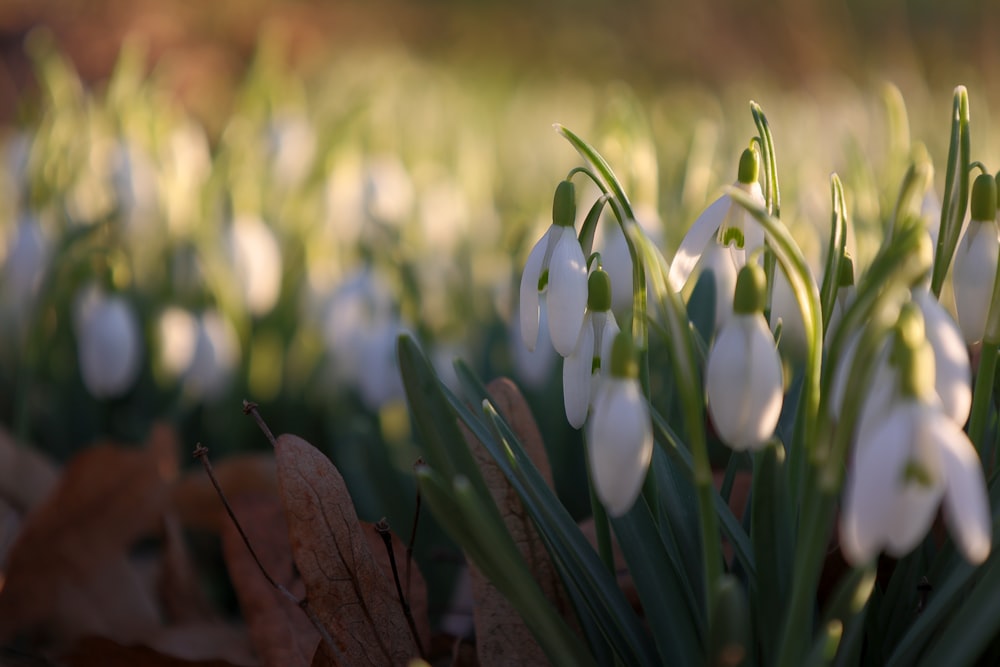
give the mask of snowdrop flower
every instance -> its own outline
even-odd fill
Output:
[[[669,281],[674,290],[680,292],[696,269],[714,271],[716,278],[717,328],[730,312],[732,294],[731,287],[735,282],[735,275],[751,253],[764,245],[764,231],[744,208],[734,203],[729,195],[723,195],[708,207],[696,220],[683,239],[671,263]],[[766,203],[758,180],[759,165],[756,152],[747,148],[741,156],[736,185],[762,206]]]
[[[612,343],[620,330],[614,315],[611,311],[611,282],[607,273],[597,268],[590,276],[588,283],[589,296],[587,310],[577,345],[563,363],[563,385],[564,403],[568,421],[575,428],[582,427],[604,371],[610,364],[610,355]]]
[[[243,300],[250,313],[256,316],[265,315],[273,309],[280,295],[282,276],[282,261],[281,250],[277,239],[271,229],[258,217],[249,215],[241,215],[236,218],[229,229],[226,241],[228,254],[237,275],[237,282],[241,288]]]
[[[33,304],[49,264],[50,244],[42,230],[41,224],[32,216],[23,214],[8,238],[7,252],[0,274],[0,290],[12,302],[15,312],[19,318],[24,316]]]
[[[129,391],[137,379],[141,369],[142,347],[141,334],[138,319],[131,305],[119,295],[107,294],[94,284],[78,293],[74,306],[74,318],[81,375],[88,392],[97,399],[117,398]]]
[[[911,301],[921,314],[926,339],[933,353],[935,369],[933,389],[945,413],[959,426],[964,426],[969,416],[972,401],[971,370],[967,350],[957,326],[947,312],[934,298],[925,287],[919,286],[911,290]],[[876,359],[873,379],[866,390],[865,404],[859,417],[859,430],[864,430],[869,414],[877,422],[882,420],[890,405],[894,392],[886,391],[886,387],[895,387],[898,370],[892,366],[887,345]],[[835,420],[840,418],[850,370],[861,339],[861,331],[853,333],[847,344],[834,372],[830,410]]]
[[[953,279],[955,300],[958,322],[966,343],[971,344],[982,340],[991,306],[994,284],[1000,251],[1000,232],[996,223],[997,200],[996,182],[990,174],[981,174],[975,179],[972,190],[970,221],[955,254]]]
[[[713,423],[722,440],[735,450],[758,449],[764,445],[773,433],[780,415],[783,399],[782,367],[773,337],[763,316],[763,309],[766,296],[766,279],[762,268],[753,263],[741,268],[736,287],[733,315],[722,325],[708,354],[706,385],[709,412]]]
[[[945,412],[958,426],[964,426],[970,415],[972,400],[971,369],[968,352],[959,329],[950,315],[925,287],[914,287],[911,293],[911,299],[918,307],[924,320],[926,336],[934,355],[935,377],[934,389],[943,406]]]
[[[934,394],[934,355],[924,333],[923,319],[913,303],[901,312],[894,339],[893,355],[898,365],[897,398],[877,425],[861,433],[855,445],[853,464],[846,485],[840,521],[841,546],[847,560],[857,566],[869,563],[882,549],[897,558],[911,551],[928,532],[942,498],[949,529],[960,551],[970,563],[979,564],[989,556],[991,541],[991,518],[983,471],[974,446],[959,426],[946,415]]]
[[[638,495],[650,464],[653,446],[652,428],[648,405],[639,385],[637,359],[628,333],[620,332],[615,338],[612,346],[609,376],[600,382],[593,404],[593,412],[587,428],[587,447],[589,464],[596,494],[610,516],[619,517],[630,509]]]
[[[202,313],[198,320],[198,326],[193,358],[184,376],[184,387],[186,394],[195,399],[214,400],[220,398],[228,388],[240,358],[240,344],[236,332],[228,318],[216,310],[209,310]]]
[[[553,206],[553,223],[530,252],[522,276],[520,287],[520,323],[522,337],[529,351],[533,350],[537,342],[539,327],[540,295],[546,295],[545,306],[548,312],[549,333],[554,347],[565,358],[573,352],[581,332],[588,298],[586,261],[574,230],[575,210],[574,185],[569,181],[562,181],[556,189]]]

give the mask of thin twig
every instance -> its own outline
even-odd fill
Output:
[[[398,573],[392,542],[392,535],[388,523],[384,517],[374,525],[376,531],[382,539],[386,549],[392,571],[394,581],[399,599],[412,635],[416,643],[421,656],[426,656],[425,650],[417,630],[410,606],[403,591]]]
[[[277,441],[273,434],[263,419],[259,412],[259,407],[257,403],[244,399],[242,408],[243,414],[252,416],[258,426],[273,446],[277,447]]]
[[[416,487],[416,493],[414,515],[410,538],[406,550],[406,569],[405,573],[406,583],[406,590],[408,594],[411,590],[411,568],[414,548],[418,526],[422,502],[422,496],[418,484]],[[424,464],[422,457],[418,457],[414,465],[414,469]]]
[[[199,442],[193,453],[194,457],[201,461],[229,516],[261,573],[272,587],[304,611],[336,659],[337,664],[345,664],[342,653],[320,619],[305,598],[300,599],[280,584],[274,580],[264,567],[236,516],[216,477],[208,456],[209,449]]]

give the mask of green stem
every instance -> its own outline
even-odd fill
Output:
[[[585,456],[587,464],[588,487],[598,549],[601,559],[613,576],[616,572],[613,554],[609,521],[605,508],[596,495],[590,463],[589,456]],[[582,432],[585,449],[587,445],[586,438],[586,430]]]
[[[964,86],[958,86],[954,92],[952,118],[952,129],[948,157],[939,233],[933,268],[931,289],[935,297],[940,297],[940,293],[960,235],[962,225],[969,201],[969,156],[970,152],[969,107],[968,95]]]
[[[782,667],[796,667],[801,664],[813,635],[813,609],[815,605],[815,593],[828,549],[830,525],[834,514],[836,495],[825,489],[820,489],[817,480],[815,485],[810,485],[816,492],[806,494],[806,500],[800,520],[800,530],[795,552],[795,568],[793,577],[790,601],[783,632],[779,645],[777,666]]]
[[[990,413],[991,403],[999,345],[995,343],[983,342],[973,394],[973,400],[968,432],[969,437],[974,444],[988,473],[992,463],[987,456],[988,452],[987,442],[984,436],[987,419]]]

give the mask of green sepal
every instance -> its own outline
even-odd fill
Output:
[[[970,207],[970,214],[971,220],[983,222],[995,220],[997,209],[997,183],[992,175],[984,173],[979,175],[973,183]]]
[[[737,277],[733,306],[734,314],[745,314],[762,313],[765,305],[767,293],[766,277],[763,269],[755,263],[750,263],[742,267]]]
[[[553,224],[566,227],[574,227],[576,214],[575,187],[572,181],[564,180],[559,183],[554,194],[553,205]]]
[[[740,157],[738,175],[738,181],[743,184],[749,185],[757,182],[759,177],[759,160],[756,151],[748,148],[743,151]]]
[[[590,275],[588,279],[588,310],[595,312],[605,312],[611,309],[611,284],[609,275],[603,269],[596,269]]]

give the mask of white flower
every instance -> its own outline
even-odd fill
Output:
[[[238,337],[230,321],[218,311],[210,310],[202,313],[199,319],[193,359],[184,377],[184,388],[186,393],[194,399],[214,400],[221,397],[228,388],[240,358],[240,345]]]
[[[565,358],[573,352],[581,332],[587,301],[587,272],[586,261],[574,230],[575,207],[572,182],[562,181],[557,189],[553,209],[553,223],[529,254],[522,276],[520,287],[520,322],[522,338],[529,351],[533,350],[537,342],[539,327],[540,295],[545,295],[550,337],[557,352]]]
[[[765,237],[763,229],[742,206],[734,203],[729,195],[722,195],[697,218],[683,239],[671,263],[668,279],[673,289],[680,292],[701,262],[701,271],[709,268],[716,272],[717,328],[730,311],[732,292],[725,289],[729,279],[728,273],[735,274],[746,262],[746,257],[764,244]],[[741,157],[739,175],[735,186],[747,192],[749,196],[762,206],[766,204],[757,177],[757,156],[752,150],[746,149]],[[711,251],[719,255],[705,262],[703,256]],[[723,262],[728,262],[732,268],[731,273]],[[719,273],[724,266],[724,274]]]
[[[91,286],[78,293],[75,304],[75,325],[77,336],[80,370],[84,384],[91,395],[98,399],[115,398],[122,396],[132,388],[141,370],[142,342],[138,319],[130,304],[122,297],[114,294],[108,295],[96,286]]]
[[[282,276],[282,258],[280,246],[273,232],[258,216],[242,215],[234,220],[228,232],[227,241],[227,249],[236,274],[245,305],[251,314],[257,316],[265,315],[273,309],[280,295]]]
[[[897,402],[881,423],[858,441],[851,472],[848,478],[840,523],[841,545],[847,560],[854,565],[866,564],[883,549],[893,556],[903,556],[914,548],[928,531],[943,495],[948,527],[965,558],[975,564],[983,562],[989,554],[991,541],[991,519],[986,488],[978,455],[965,433],[934,404],[911,399]]]
[[[953,284],[958,322],[966,343],[971,344],[983,339],[991,305],[1000,249],[1000,233],[996,221],[996,186],[993,176],[983,174],[976,178],[973,188],[971,218],[956,251],[954,262]]]
[[[575,428],[580,428],[585,422],[592,400],[596,395],[600,379],[609,367],[611,346],[620,330],[611,309],[611,284],[607,273],[599,269],[593,272],[589,280],[589,301],[578,342],[572,353],[563,362],[563,385],[564,403],[568,421]]]
[[[926,327],[918,306],[912,302],[903,306],[892,339],[891,359],[895,365],[895,395],[886,402],[878,419],[868,418],[861,426],[854,448],[853,463],[846,485],[840,523],[841,545],[847,560],[856,566],[868,563],[883,549],[897,558],[911,551],[927,533],[943,496],[947,522],[960,551],[972,564],[984,562],[990,551],[991,516],[983,471],[974,447],[960,426],[946,414],[934,391],[934,354],[925,335]]]
[[[615,339],[612,352],[611,375],[600,383],[593,403],[593,413],[587,427],[587,447],[589,463],[596,494],[610,516],[617,517],[627,512],[635,502],[645,478],[652,455],[653,439],[649,408],[638,382],[638,371],[628,333],[620,333]]]
[[[935,368],[935,391],[947,413],[957,425],[963,426],[968,419],[972,402],[971,371],[968,351],[963,341],[959,328],[948,313],[926,288],[917,287],[912,290],[911,297],[913,301],[919,308],[924,319],[926,337],[934,352]]]
[[[709,413],[721,439],[736,450],[759,449],[772,436],[780,415],[783,399],[783,383],[781,362],[772,335],[762,314],[766,285],[763,270],[752,263],[741,270],[736,291],[735,313],[722,325],[709,351],[706,374],[706,389]]]

